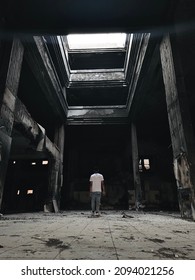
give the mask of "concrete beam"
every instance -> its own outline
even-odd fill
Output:
[[[25,58],[27,61],[41,88],[42,88],[44,95],[53,109],[53,111],[57,117],[63,120],[66,118],[67,112],[67,106],[65,93],[64,88],[61,84],[57,73],[54,65],[51,58],[45,41],[43,37],[33,36],[35,37],[27,38],[23,41],[26,48],[25,54]]]
[[[100,72],[95,72],[79,73],[79,71],[76,73],[72,73],[70,76],[70,82],[86,82],[86,81],[90,82],[107,81],[105,82],[116,81],[123,81],[123,83],[125,78],[124,75],[124,71],[115,71],[111,72],[106,71],[102,73]]]
[[[151,35],[149,34],[143,34],[139,39],[138,44],[135,48],[134,55],[132,52],[132,54],[134,58],[134,62],[132,67],[130,63],[131,68],[129,73],[126,75],[130,75],[131,76],[130,81],[128,98],[127,105],[129,113],[131,109],[131,108],[135,95],[139,78],[140,78],[140,74],[143,68],[144,58],[145,60],[147,50],[149,45]],[[129,59],[131,60],[131,54]],[[134,39],[132,40],[135,40],[135,36]]]
[[[74,107],[74,109],[70,108],[68,112],[67,120],[67,124],[76,124],[80,123],[85,124],[94,124],[115,123],[127,123],[127,121],[128,113],[125,106],[118,106],[114,107],[114,105],[112,109],[112,107],[106,108],[100,108],[96,107],[92,109],[91,108],[83,107]]]
[[[60,158],[60,155],[59,150],[55,144],[51,142],[51,140],[46,136],[43,128],[35,121],[32,118],[24,104],[17,98],[16,103],[16,105],[14,117],[14,124],[16,129],[20,130],[21,133],[29,139],[31,140],[35,147],[35,151],[40,151],[38,152],[44,151],[48,152],[51,156],[57,158],[55,157]]]
[[[35,152],[45,152],[49,155],[50,159],[49,164],[49,170],[48,195],[46,201],[46,203],[44,207],[45,211],[54,212],[52,211],[58,212],[59,208],[60,196],[61,185],[63,181],[62,178],[63,177],[62,170],[62,163],[63,157],[62,159],[63,148],[61,152],[56,144],[51,142],[51,140],[46,136],[44,128],[34,121],[24,105],[19,99],[17,99],[15,113],[15,128],[19,130],[25,136],[33,142],[34,146]],[[62,142],[61,145],[62,147]]]

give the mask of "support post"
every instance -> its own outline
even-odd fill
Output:
[[[193,218],[195,221],[195,141],[193,133],[192,124],[190,119],[189,108],[182,70],[180,63],[180,58],[177,52],[177,47],[172,52],[172,42],[169,35],[165,35],[160,46],[160,52],[163,76],[166,98],[168,116],[171,138],[173,153],[174,172],[178,190],[178,199],[181,215],[183,218]]]
[[[4,74],[6,73],[8,74],[3,76],[5,76],[5,80],[0,82],[4,82],[4,87],[1,87],[2,92],[0,92],[1,96],[0,111],[0,208],[1,210],[3,194],[4,186],[6,175],[12,139],[11,136],[14,120],[14,116],[15,106],[18,89],[21,70],[23,58],[24,49],[22,44],[18,39],[14,39],[12,45],[10,54],[7,58],[9,63],[5,62],[3,66],[0,64],[0,68],[3,67]],[[8,67],[4,67],[5,64]]]
[[[58,203],[59,199],[59,168],[60,162],[58,158],[56,157],[51,157],[49,165],[49,170],[48,191],[48,195],[46,203],[44,209],[45,212],[57,212],[59,211],[59,207]]]
[[[131,126],[131,137],[132,151],[132,155],[133,173],[134,182],[135,196],[135,202],[136,210],[140,210],[139,209],[142,204],[142,196],[141,183],[139,171],[139,156],[138,151],[137,134],[136,127],[134,123],[132,123]]]
[[[59,151],[59,155],[54,156],[54,154],[51,158],[50,163],[49,183],[48,194],[48,199],[45,206],[45,211],[47,211],[52,212],[54,209],[54,212],[58,212],[60,207],[61,189],[61,188],[63,184],[63,165],[64,145],[64,137],[65,139],[64,125],[60,125],[62,126],[57,127],[55,133],[54,143],[57,147]]]
[[[64,156],[64,152],[65,134],[65,129],[64,124],[62,124],[56,129],[54,142],[57,146],[60,152],[59,172],[58,174],[59,178],[59,185],[58,187],[59,189],[58,194],[59,192],[58,205],[60,207],[61,189],[63,185],[63,168]]]

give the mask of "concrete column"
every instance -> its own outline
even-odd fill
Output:
[[[0,81],[4,83],[4,85],[1,89],[0,118],[0,209],[1,209],[3,193],[6,174],[11,144],[11,136],[14,120],[14,116],[15,106],[18,88],[21,70],[24,50],[23,46],[19,40],[14,39],[12,45],[10,55],[6,57],[10,63],[5,62],[3,66],[6,64],[8,68],[4,67],[3,72],[7,74],[4,81]]]
[[[173,151],[173,160],[175,177],[178,189],[178,200],[182,217],[191,218],[195,219],[195,147],[195,141],[193,133],[192,124],[190,119],[189,108],[182,70],[180,62],[180,58],[177,52],[177,45],[171,40],[169,35],[165,35],[161,43],[160,48],[161,61],[162,65],[163,77],[165,88],[166,99],[170,131]],[[174,51],[172,50],[174,45]]]
[[[59,149],[60,151],[61,160],[63,161],[64,149],[65,134],[65,130],[64,125],[60,125],[55,131],[55,133],[54,142]]]
[[[58,203],[59,199],[59,172],[60,160],[57,158],[52,157],[49,162],[49,171],[48,190],[48,194],[47,199],[44,210],[46,212],[57,212],[59,211],[59,207]]]
[[[139,156],[138,151],[137,134],[136,127],[134,123],[132,123],[131,126],[131,135],[132,153],[133,173],[134,184],[135,194],[135,205],[137,210],[138,210],[140,205],[142,205],[142,196],[141,183],[139,171]]]
[[[60,125],[62,126],[57,127],[55,132],[54,143],[57,147],[59,151],[59,156],[55,156],[53,155],[50,160],[49,171],[50,169],[49,176],[48,197],[45,207],[45,211],[53,212],[52,211],[58,212],[60,207],[61,189],[61,188],[63,184],[63,165],[64,145],[65,133],[64,129],[64,125]]]
[[[58,185],[59,191],[59,197],[58,204],[60,207],[61,190],[61,189],[63,185],[63,170],[64,156],[64,152],[65,134],[65,129],[64,124],[62,124],[56,129],[55,133],[55,137],[54,142],[57,146],[60,152],[60,156],[59,171],[58,175],[59,177],[59,187]]]

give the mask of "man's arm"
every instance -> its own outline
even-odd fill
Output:
[[[107,194],[105,192],[105,186],[104,181],[101,181],[101,188],[103,195]]]
[[[89,187],[90,194],[92,191],[92,182],[90,180],[89,184],[90,182]]]

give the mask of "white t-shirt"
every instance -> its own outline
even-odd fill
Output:
[[[101,182],[104,181],[103,175],[99,173],[95,173],[91,175],[90,178],[90,182],[92,182],[92,192],[99,192],[103,191],[101,189]]]

